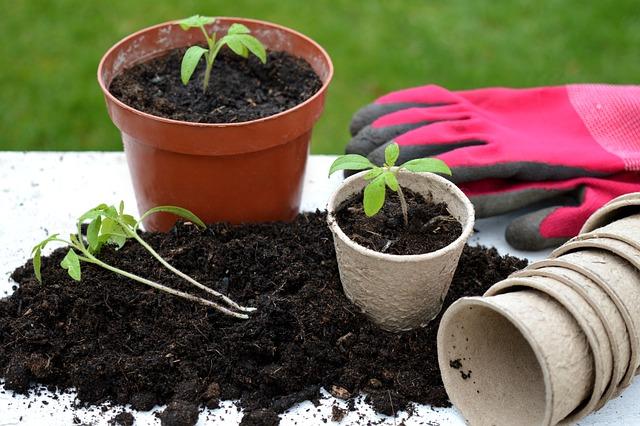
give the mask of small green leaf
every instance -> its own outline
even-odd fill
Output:
[[[357,154],[348,154],[339,157],[334,161],[330,168],[329,172],[329,176],[335,172],[339,170],[361,170],[378,167],[365,157]]]
[[[438,159],[432,158],[421,158],[408,161],[400,166],[400,167],[413,172],[427,172],[444,174],[448,175],[452,174],[450,169],[444,161]]]
[[[80,281],[81,277],[80,261],[76,253],[71,249],[70,249],[67,254],[63,259],[59,265],[64,269],[66,269],[70,277],[77,281]]]
[[[109,211],[109,206],[103,203],[89,210],[83,214],[79,217],[78,222],[82,223],[88,220],[92,220],[99,216],[107,215]]]
[[[240,36],[232,35],[227,35],[220,40],[221,44],[225,44],[236,54],[245,58],[248,57],[249,52],[242,42],[237,38]]]
[[[365,187],[364,192],[363,202],[365,214],[370,217],[378,213],[384,204],[385,198],[385,191],[386,193],[384,175],[380,175],[372,181]]]
[[[113,244],[120,248],[124,245],[129,236],[122,227],[116,220],[109,218],[105,218],[102,223],[101,232],[99,239],[99,244]]]
[[[40,282],[42,282],[41,273],[41,249],[38,247],[35,251],[33,257],[33,263],[34,273],[36,277],[36,279]]]
[[[392,190],[397,192],[398,190],[399,184],[396,177],[394,173],[390,172],[385,172],[384,176],[386,185]]]
[[[89,244],[89,248],[91,252],[96,252],[100,246],[99,235],[100,230],[102,223],[101,216],[98,216],[89,223],[87,230],[87,240]]]
[[[233,35],[234,34],[249,34],[250,30],[244,25],[239,23],[233,23],[229,28],[227,32],[227,34]]]
[[[379,167],[375,167],[364,175],[364,179],[366,180],[370,180],[374,179],[383,173],[383,169]]]
[[[184,208],[173,206],[158,206],[150,209],[142,215],[138,222],[138,225],[147,217],[153,214],[161,212],[171,213],[182,218],[186,219],[196,225],[202,229],[206,228],[205,224],[200,218],[190,211]]]
[[[399,156],[400,151],[397,143],[394,142],[386,146],[385,151],[385,160],[386,164],[390,167],[394,166]]]
[[[128,237],[116,234],[112,234],[109,239],[108,242],[116,246],[117,250],[123,247]]]
[[[243,34],[237,36],[240,42],[252,53],[257,57],[258,57],[263,64],[267,62],[266,50],[263,44],[259,40],[252,36],[247,34]]]
[[[133,227],[135,227],[137,223],[137,221],[132,215],[126,214],[122,214],[120,217],[121,221],[125,223],[127,225]]]
[[[49,236],[45,239],[33,247],[31,253],[33,254],[38,250],[44,249],[48,243],[55,239],[60,235],[58,234],[54,234],[50,236]]]
[[[181,68],[181,79],[184,85],[187,85],[201,58],[209,50],[198,46],[191,46],[185,53],[182,59]]]
[[[122,199],[119,204],[119,208],[118,211],[119,215],[122,215],[124,211],[124,202]]]
[[[183,19],[178,22],[183,30],[187,30],[190,28],[195,28],[210,24],[215,22],[215,18],[198,15],[195,15],[188,18]]]

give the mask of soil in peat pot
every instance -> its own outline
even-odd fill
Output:
[[[61,248],[42,260],[42,285],[34,278],[31,260],[11,275],[18,285],[14,293],[0,301],[0,373],[7,389],[23,393],[38,382],[54,389],[77,388],[79,402],[89,404],[109,403],[131,404],[134,409],[149,410],[156,404],[169,404],[161,418],[165,424],[193,421],[200,405],[216,408],[220,400],[237,400],[245,410],[245,424],[278,423],[278,414],[300,401],[318,399],[320,387],[348,400],[362,391],[377,411],[387,414],[409,408],[411,402],[448,406],[449,402],[440,377],[437,360],[436,337],[440,317],[421,329],[396,335],[376,328],[345,298],[341,287],[331,234],[326,224],[326,212],[300,214],[294,222],[236,226],[217,224],[202,232],[190,225],[178,225],[169,233],[144,234],[145,239],[170,263],[204,283],[257,310],[247,321],[233,319],[210,309],[147,288],[92,265],[83,266],[82,282],[75,282],[58,266],[65,253]],[[462,296],[480,295],[491,285],[526,265],[526,261],[498,254],[495,249],[466,246],[443,308]],[[179,289],[195,290],[164,269],[137,244],[129,242],[118,252],[106,247],[101,255],[108,263]]]
[[[387,191],[387,198],[381,211],[373,217],[367,217],[364,212],[363,205],[363,192],[353,195],[343,202],[336,212],[337,223],[345,234],[353,241],[367,248],[383,253],[399,255],[414,255],[427,253],[441,249],[455,241],[462,234],[462,227],[458,220],[451,216],[445,204],[428,201],[420,194],[404,187],[403,192],[406,200],[408,212],[408,226],[405,226],[399,198],[396,192]]]
[[[136,109],[153,115],[182,121],[204,123],[231,123],[248,121],[273,115],[291,108],[307,100],[321,88],[322,82],[306,61],[284,52],[268,52],[267,63],[263,64],[255,57],[243,58],[233,53],[225,46],[215,60],[208,89],[203,93],[202,83],[205,67],[204,59],[200,62],[189,83],[185,87],[180,78],[181,60],[186,48],[174,49],[165,55],[131,67],[115,77],[108,90],[119,100]]]

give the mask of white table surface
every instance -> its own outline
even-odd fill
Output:
[[[70,152],[22,153],[0,152],[0,298],[12,293],[11,272],[27,260],[32,246],[51,232],[71,232],[77,215],[101,202],[116,203],[122,199],[134,211],[135,202],[124,155],[120,153],[80,153]],[[36,396],[13,395],[0,384],[0,425],[71,425],[75,415],[85,424],[105,425],[122,407],[112,408],[104,412],[99,408],[68,409],[73,405],[74,394]],[[382,425],[395,425],[404,420],[406,425],[465,425],[455,408],[435,409],[428,406],[419,406],[411,418],[402,412],[395,418],[378,416],[360,399],[357,404],[358,412],[348,414],[340,425],[362,424],[361,414]],[[640,425],[640,384],[638,379],[631,387],[601,410],[581,421],[580,425]],[[331,192],[341,180],[337,174],[328,180],[327,171],[334,157],[330,156],[312,156],[307,167],[302,205],[303,210],[323,209]],[[545,257],[547,252],[519,252],[509,247],[504,240],[503,233],[509,216],[478,220],[476,228],[479,232],[472,237],[471,244],[482,244],[497,247],[500,252],[536,260]],[[335,401],[345,407],[344,401],[335,400],[325,392],[325,397],[318,408],[307,402],[298,405],[282,416],[282,425],[336,424],[331,421],[331,408]],[[202,412],[197,425],[216,424],[237,424],[242,415],[231,401],[222,403],[222,408]],[[149,413],[135,413],[137,425],[154,425],[160,422],[153,414],[164,407],[157,407]]]

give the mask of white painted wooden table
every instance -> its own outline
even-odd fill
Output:
[[[72,232],[74,217],[101,202],[118,203],[122,198],[132,211],[135,202],[123,153],[18,153],[0,152],[0,298],[12,293],[12,283],[9,278],[10,273],[28,259],[31,247],[51,232]],[[123,408],[112,408],[104,412],[99,408],[71,410],[74,394],[37,396],[13,395],[0,384],[0,426],[13,425],[71,425],[75,415],[84,423],[105,425]],[[396,419],[377,416],[360,398],[357,405],[358,413],[349,413],[341,424],[348,425],[362,424],[360,414],[386,425],[395,425],[406,419],[406,425],[438,424],[443,425],[463,425],[464,421],[455,409],[433,409],[427,406],[419,406],[414,415],[407,419],[407,413],[400,413]],[[582,421],[580,425],[640,425],[640,380],[637,380],[623,395],[608,403],[606,407]],[[330,193],[341,180],[338,176],[327,179],[327,171],[334,157],[328,156],[311,156],[308,167],[302,204],[302,210],[323,209]],[[479,232],[472,237],[471,243],[496,246],[499,251],[535,260],[545,257],[548,252],[526,253],[513,250],[504,241],[503,234],[508,218],[504,216],[478,221],[476,228]],[[330,419],[332,406],[336,400],[326,394],[319,407],[315,407],[309,402],[300,404],[282,416],[282,425],[306,425],[325,424],[321,419]],[[207,410],[200,415],[199,424],[237,424],[242,415],[232,402],[224,402],[219,410]],[[136,413],[136,425],[154,425],[160,422],[153,414],[164,407],[157,407],[149,413]]]

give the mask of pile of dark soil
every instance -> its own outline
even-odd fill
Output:
[[[450,405],[437,369],[436,336],[439,318],[423,329],[396,335],[377,329],[347,301],[341,289],[331,236],[325,223],[325,213],[300,214],[293,223],[238,226],[216,225],[200,233],[193,226],[179,225],[170,233],[143,236],[170,262],[199,281],[259,309],[248,321],[234,320],[205,307],[154,291],[96,267],[84,266],[81,282],[72,281],[58,265],[65,253],[61,249],[43,259],[43,285],[36,282],[30,261],[11,275],[20,285],[12,295],[0,301],[0,373],[6,388],[25,393],[35,381],[60,389],[76,387],[80,401],[91,404],[106,402],[132,405],[134,409],[147,410],[157,404],[170,403],[162,418],[169,424],[171,419],[192,420],[200,404],[216,408],[220,399],[239,399],[252,421],[268,420],[300,401],[318,398],[320,386],[347,400],[363,390],[377,411],[389,414],[407,408],[411,401],[439,406]],[[495,249],[466,246],[444,308],[461,296],[481,294],[491,285],[527,263],[520,259],[499,256]],[[138,244],[128,243],[118,252],[106,248],[101,256],[106,262],[177,288],[192,289],[159,266]]]
[[[364,212],[363,203],[363,193],[356,194],[347,199],[336,212],[336,219],[341,228],[350,239],[365,247],[384,253],[402,255],[411,255],[428,253],[445,247],[457,239],[462,234],[462,227],[458,220],[451,216],[445,203],[435,203],[428,201],[420,194],[406,188],[403,191],[406,201],[408,213],[408,226],[405,226],[398,194],[392,191],[387,191],[386,200],[383,207],[378,214],[372,217],[367,217]]]
[[[267,63],[263,64],[253,55],[246,59],[234,54],[225,46],[215,60],[207,93],[203,92],[202,84],[205,67],[204,59],[200,62],[189,83],[185,87],[180,78],[181,61],[185,48],[176,49],[161,57],[133,66],[114,78],[109,89],[116,98],[135,109],[157,116],[184,121],[204,123],[231,123],[247,121],[270,116],[291,108],[307,100],[321,88],[322,82],[305,60],[292,56],[285,52],[268,52]]]

